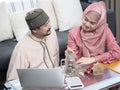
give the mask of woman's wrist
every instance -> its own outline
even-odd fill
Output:
[[[94,64],[94,62],[97,62],[95,57],[91,57]]]

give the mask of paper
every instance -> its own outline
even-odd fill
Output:
[[[7,82],[4,84],[6,88],[8,88],[10,90],[22,90],[21,84],[20,83],[18,79],[16,80],[14,80]]]
[[[120,74],[120,60],[117,60],[115,61],[110,64],[106,64],[100,63],[107,68],[112,70]]]

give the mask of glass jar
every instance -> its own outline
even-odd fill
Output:
[[[66,59],[65,63],[66,69],[65,71],[66,75],[71,76],[75,76],[76,72],[75,67],[75,57],[73,52],[68,51],[67,53],[66,51],[66,57],[65,61]]]

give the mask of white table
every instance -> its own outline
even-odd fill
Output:
[[[89,84],[88,86],[85,86],[85,88],[83,88],[82,90],[104,90],[105,89],[107,89],[117,85],[120,85],[120,74],[118,74],[118,73],[114,72],[113,71],[109,70],[106,72],[106,77],[104,78],[105,74],[103,75],[103,77],[100,77],[101,79],[98,79],[98,82],[96,77],[96,81],[93,84]],[[92,77],[91,80],[88,80],[92,82]],[[102,80],[103,79],[103,80]]]
[[[81,79],[85,87],[82,89],[79,90],[104,90],[108,88],[111,88],[112,87],[120,84],[120,74],[119,74],[108,69],[106,69],[104,74],[103,75],[95,76],[86,75],[83,77]],[[7,90],[22,90],[20,88],[18,89],[19,88],[16,89],[12,87],[11,86],[9,83],[6,83],[6,86],[10,86],[12,88]],[[15,81],[17,82],[16,85],[18,87],[19,87],[18,82],[20,81]],[[60,90],[66,90],[64,89],[57,89]]]

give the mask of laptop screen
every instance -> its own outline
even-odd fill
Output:
[[[31,69],[17,69],[18,74],[21,85],[23,88],[63,88],[64,86],[64,82],[65,76],[62,72],[62,69],[61,68],[57,68],[43,69],[35,69],[29,68]]]

